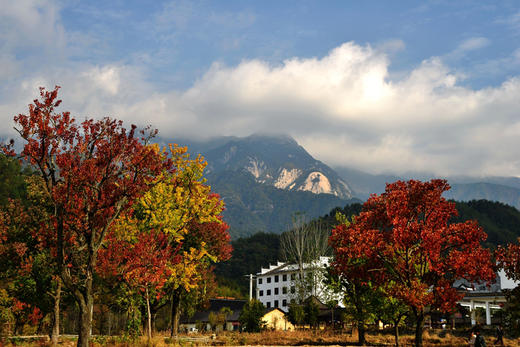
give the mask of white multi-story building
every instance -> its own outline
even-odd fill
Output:
[[[300,279],[299,265],[279,262],[275,265],[270,265],[269,268],[262,268],[260,272],[256,274],[256,298],[260,301],[268,308],[272,307],[279,308],[287,312],[291,302],[297,302],[312,295],[317,297],[321,301],[325,303],[332,299],[338,300],[339,296],[329,291],[323,282],[325,270],[329,265],[330,257],[320,257],[317,261],[303,265],[303,272],[304,280]],[[304,298],[300,298],[303,294]]]

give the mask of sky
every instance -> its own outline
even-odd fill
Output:
[[[114,117],[139,126],[153,125],[161,136],[174,142],[176,138],[203,139],[222,135],[245,136],[255,133],[287,134],[293,137],[316,158],[332,166],[345,166],[373,173],[431,172],[437,175],[502,176],[520,176],[520,2],[516,1],[268,1],[166,1],[0,0],[0,139],[15,137],[13,116],[27,112],[27,105],[38,96],[38,88],[60,86],[61,111],[71,111],[76,119]]]

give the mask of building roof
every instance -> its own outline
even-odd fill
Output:
[[[270,275],[278,273],[298,271],[299,267],[298,264],[293,264],[281,262],[278,261],[276,265],[272,265],[270,264],[268,268],[261,268],[261,271],[257,273],[257,276],[261,276]],[[331,257],[320,257],[316,264],[314,266],[322,267],[328,265]],[[304,263],[304,269],[309,268],[312,264]]]
[[[231,322],[238,321],[238,318],[243,308],[247,301],[245,300],[223,299],[209,299],[210,306],[207,310],[203,311],[196,312],[192,317],[187,317],[185,316],[181,317],[181,323],[209,322],[209,315],[211,312],[218,313],[221,309],[225,307],[229,308],[233,313],[227,317],[227,321]]]
[[[273,311],[277,310],[283,313],[284,314],[286,314],[286,312],[280,308],[274,307],[270,307],[272,308],[267,308],[265,311],[264,316],[269,313]]]

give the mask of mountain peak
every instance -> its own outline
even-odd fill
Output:
[[[256,182],[273,186],[280,189],[298,191],[308,191],[318,194],[322,193],[331,194],[344,199],[352,198],[352,192],[348,184],[339,177],[330,167],[315,159],[291,137],[287,135],[260,134],[256,133],[244,138],[236,138],[205,154],[209,164],[208,170],[213,173],[229,170],[234,171],[243,171],[252,175]]]
[[[260,141],[265,142],[277,143],[281,145],[293,145],[298,146],[298,143],[290,135],[282,134],[276,134],[258,133],[254,133],[242,139],[246,141],[252,142],[256,142]]]

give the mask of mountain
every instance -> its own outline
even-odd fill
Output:
[[[242,170],[225,170],[208,173],[207,177],[213,191],[219,193],[226,205],[226,209],[223,214],[225,220],[230,226],[230,233],[233,239],[253,234],[261,231],[266,232],[281,233],[289,229],[292,224],[292,218],[297,213],[302,213],[309,219],[317,217],[326,213],[335,207],[359,201],[355,199],[343,199],[331,194],[317,194],[307,191],[299,191],[283,190],[267,184],[258,183],[249,172]]]
[[[482,199],[504,203],[520,209],[520,178],[514,177],[481,177],[456,176],[452,177],[440,177],[447,179],[452,188],[443,195],[447,198],[459,201],[463,201],[478,200]],[[386,183],[413,178],[423,180],[429,180],[433,178],[438,178],[435,175],[406,173],[400,176],[380,174],[376,175],[345,167],[334,168],[344,180],[348,181],[356,197],[364,200],[372,193],[379,194],[385,191]]]
[[[398,176],[381,174],[379,175],[371,174],[351,168],[345,167],[336,167],[335,170],[339,175],[349,182],[355,196],[365,201],[371,194],[379,194],[385,191],[386,182],[387,184],[404,178]]]
[[[305,213],[309,219],[325,213],[332,208],[352,202],[353,196],[365,200],[372,193],[380,194],[384,191],[386,183],[413,178],[423,180],[428,180],[436,176],[426,173],[405,172],[401,175],[387,174],[376,175],[346,167],[338,167],[334,169],[315,159],[290,136],[271,136],[255,134],[247,137],[221,137],[203,141],[194,141],[180,140],[179,144],[188,145],[190,153],[201,153],[208,162],[206,173],[209,182],[215,192],[220,193],[226,203],[226,209],[224,216],[230,225],[233,237],[248,235],[258,231],[263,231],[279,233],[287,229],[291,222],[291,216],[298,212]],[[520,177],[482,177],[454,176],[447,178],[452,188],[444,194],[446,198],[461,201],[466,201],[483,199],[504,203],[520,209]]]
[[[252,135],[248,137],[231,139],[224,144],[203,153],[208,161],[207,173],[230,171],[247,171],[257,183],[269,185],[281,189],[293,191],[307,191],[317,194],[325,193],[334,195],[342,199],[349,199],[353,197],[352,191],[348,184],[333,170],[322,162],[315,159],[301,146],[293,138],[286,136],[276,136]]]
[[[508,186],[483,182],[478,183],[458,184],[452,184],[452,188],[443,195],[448,198],[459,201],[465,201],[485,199],[486,200],[500,202],[520,209],[520,189]]]
[[[187,145],[190,153],[203,155],[208,163],[205,173],[213,191],[220,194],[226,205],[226,209],[223,214],[226,221],[230,226],[230,233],[233,239],[263,231],[278,233],[285,231],[291,226],[293,216],[300,212],[310,219],[323,215],[335,207],[358,201],[354,199],[350,186],[331,168],[311,156],[293,138],[286,136],[271,136],[255,134],[244,138],[234,137],[221,137],[203,141],[178,140],[179,145]]]

